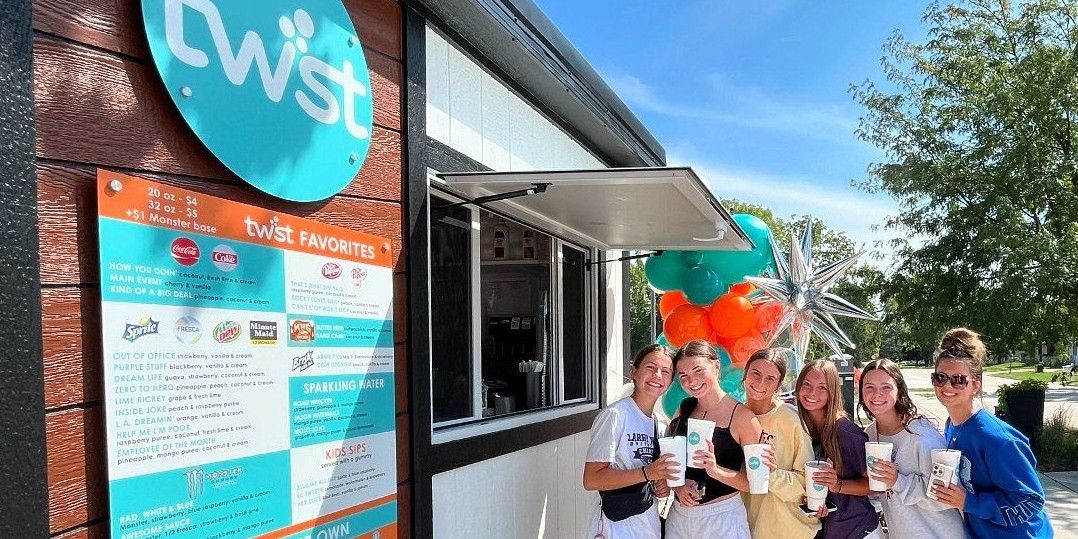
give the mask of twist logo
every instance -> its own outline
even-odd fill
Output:
[[[350,183],[362,165],[369,148],[373,116],[373,96],[364,54],[349,14],[340,0],[261,0],[257,1],[187,0],[142,0],[144,23],[154,63],[181,115],[207,148],[232,171],[257,188],[277,197],[295,201],[316,201],[334,195]]]
[[[688,437],[688,442],[693,445],[699,444],[700,440],[700,436],[699,433],[695,432],[691,432]]]

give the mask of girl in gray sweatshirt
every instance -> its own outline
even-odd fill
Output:
[[[878,496],[882,504],[888,528],[888,536],[896,539],[913,538],[921,539],[934,538],[948,539],[965,537],[962,515],[956,510],[928,497],[926,493],[933,466],[931,455],[933,449],[947,449],[945,439],[932,422],[919,414],[908,393],[907,387],[897,364],[887,359],[880,359],[870,363],[862,370],[859,387],[860,405],[874,422],[865,429],[870,441],[889,442],[893,444],[892,462],[877,461],[868,471],[870,477],[886,484],[888,488]]]

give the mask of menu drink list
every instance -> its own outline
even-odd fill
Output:
[[[115,539],[395,537],[397,512],[392,315],[392,251],[386,239],[113,172],[98,171],[103,350],[111,535]]]

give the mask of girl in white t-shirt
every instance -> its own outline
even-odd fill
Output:
[[[661,525],[657,509],[653,502],[655,496],[664,497],[669,493],[665,480],[674,478],[677,466],[668,453],[657,458],[657,425],[653,413],[655,405],[671,384],[673,371],[672,352],[662,345],[648,345],[635,355],[631,375],[634,385],[633,393],[601,410],[594,421],[583,474],[583,486],[588,491],[600,491],[602,503],[593,516],[587,539],[602,537],[606,539],[658,539],[661,535]]]

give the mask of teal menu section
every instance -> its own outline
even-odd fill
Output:
[[[124,238],[123,242],[103,242],[101,250],[102,299],[106,301],[273,312],[283,312],[285,308],[284,273],[284,255],[282,251],[252,244],[105,218],[99,220],[101,238]]]
[[[281,471],[290,469],[290,458],[288,450],[139,476],[110,482],[111,536],[115,539],[162,537],[182,539],[203,539],[233,537],[250,537],[291,525],[291,487],[289,474]]]
[[[393,375],[386,373],[297,377],[290,379],[291,423],[292,447],[300,447],[349,438],[393,431],[395,427],[395,399]]]

